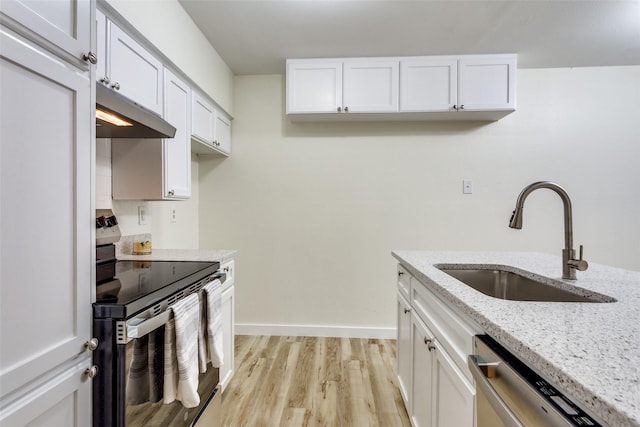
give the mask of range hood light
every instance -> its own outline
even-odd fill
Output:
[[[112,113],[101,110],[97,108],[96,111],[96,118],[100,119],[109,123],[116,126],[133,126],[133,124],[117,116]]]

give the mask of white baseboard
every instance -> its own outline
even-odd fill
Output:
[[[240,335],[292,336],[330,337],[349,338],[364,338],[387,339],[396,339],[397,332],[396,328],[373,328],[338,326],[293,325],[265,324],[243,324],[235,323],[235,334]]]

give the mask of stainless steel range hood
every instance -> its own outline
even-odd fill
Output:
[[[177,129],[156,114],[101,84],[96,84],[96,138],[174,138]]]

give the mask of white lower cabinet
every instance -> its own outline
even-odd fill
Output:
[[[224,284],[222,295],[222,304],[221,308],[222,312],[223,344],[224,363],[220,370],[220,382],[224,391],[232,377],[234,372],[234,352],[235,318],[235,311],[234,307],[235,303],[234,294],[234,261],[231,260],[221,264],[221,270],[226,273],[227,279]]]
[[[397,351],[398,379],[401,392],[413,427],[474,427],[475,389],[470,374],[458,360],[463,352],[470,351],[474,327],[460,323],[463,319],[446,317],[451,314],[439,299],[412,276],[410,282],[411,296],[416,295],[416,289],[422,297],[429,293],[430,306],[435,310],[431,313],[425,312],[420,300],[412,297],[409,304],[402,293],[398,291],[398,336]],[[399,289],[406,289],[407,271],[399,266]],[[454,332],[451,325],[463,325]],[[463,348],[459,349],[460,336],[464,342]],[[443,323],[450,329],[443,334]]]

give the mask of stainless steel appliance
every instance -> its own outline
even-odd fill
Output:
[[[476,383],[476,401],[477,427],[494,427],[507,426],[512,427],[599,426],[603,425],[589,415],[566,396],[545,380],[488,335],[480,335],[473,338],[474,354],[468,356],[468,364]]]
[[[218,262],[124,261],[112,259],[109,244],[97,245],[97,263],[114,265],[112,277],[108,277],[107,269],[102,269],[102,278],[97,281],[96,300],[93,306],[93,330],[99,344],[93,356],[98,375],[93,379],[93,427],[183,427],[194,426],[205,413],[206,427],[218,427],[220,423],[220,400],[219,369],[208,365],[208,369],[199,375],[198,390],[200,404],[193,408],[185,408],[179,400],[168,404],[163,403],[164,345],[164,328],[170,317],[167,307],[185,297],[200,290],[206,284],[217,279],[224,282],[225,278]],[[109,234],[112,241],[117,233],[112,230],[97,230],[97,235]],[[109,223],[118,223],[111,212],[100,212],[97,218],[105,214],[113,216]],[[96,227],[101,229],[103,221],[96,220]],[[134,353],[138,358],[133,366]]]

